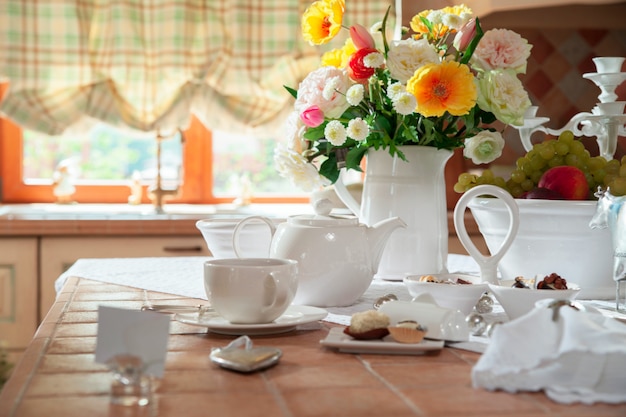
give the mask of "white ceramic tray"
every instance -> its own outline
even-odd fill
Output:
[[[339,352],[354,353],[393,354],[411,355],[422,354],[427,351],[440,350],[444,347],[444,341],[427,340],[414,344],[397,343],[388,336],[382,339],[374,340],[357,340],[343,333],[343,327],[335,327],[330,330],[326,338],[320,341],[321,345],[331,348],[336,348]]]

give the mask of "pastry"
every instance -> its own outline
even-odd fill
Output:
[[[344,333],[349,335],[356,339],[364,340],[369,339],[379,339],[384,337],[389,334],[388,325],[389,327],[390,321],[389,316],[381,312],[374,310],[367,310],[367,311],[356,313],[352,315],[350,325],[344,329]]]
[[[423,339],[427,332],[427,329],[414,320],[405,320],[399,322],[394,326],[389,326],[388,329],[391,336],[397,343],[420,343]]]

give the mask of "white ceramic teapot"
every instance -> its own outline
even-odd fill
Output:
[[[239,232],[245,223],[256,220],[264,221],[272,231],[273,235],[270,246],[270,257],[293,259],[298,261],[298,288],[292,304],[322,307],[334,307],[351,305],[367,290],[376,272],[385,246],[390,235],[395,229],[406,226],[402,220],[396,217],[384,220],[370,227],[360,224],[357,218],[322,215],[298,215],[289,217],[276,228],[270,219],[260,216],[254,216],[244,219],[235,227],[233,235],[233,246],[238,257],[245,257],[239,246]]]

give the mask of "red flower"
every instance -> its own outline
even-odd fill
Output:
[[[378,53],[378,50],[371,48],[363,48],[358,50],[350,57],[349,64],[349,71],[350,77],[356,81],[366,80],[374,74],[375,68],[368,67],[364,64],[364,60],[366,56],[372,53]]]

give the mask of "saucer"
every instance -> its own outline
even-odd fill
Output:
[[[352,353],[391,354],[397,354],[410,355],[421,354],[427,351],[440,350],[444,347],[444,341],[440,340],[423,340],[419,343],[412,344],[400,343],[394,341],[388,336],[379,340],[357,340],[343,333],[343,329],[338,327],[334,327],[329,332],[325,339],[320,340],[321,345],[331,348],[338,349],[339,352]]]
[[[264,335],[284,333],[294,330],[299,325],[313,322],[324,319],[327,315],[327,311],[317,307],[297,305],[293,305],[288,307],[284,314],[271,323],[255,324],[234,324],[221,317],[216,313],[205,313],[201,315],[197,313],[187,314],[180,313],[175,315],[174,319],[180,322],[187,324],[205,327],[211,332],[228,335]]]

